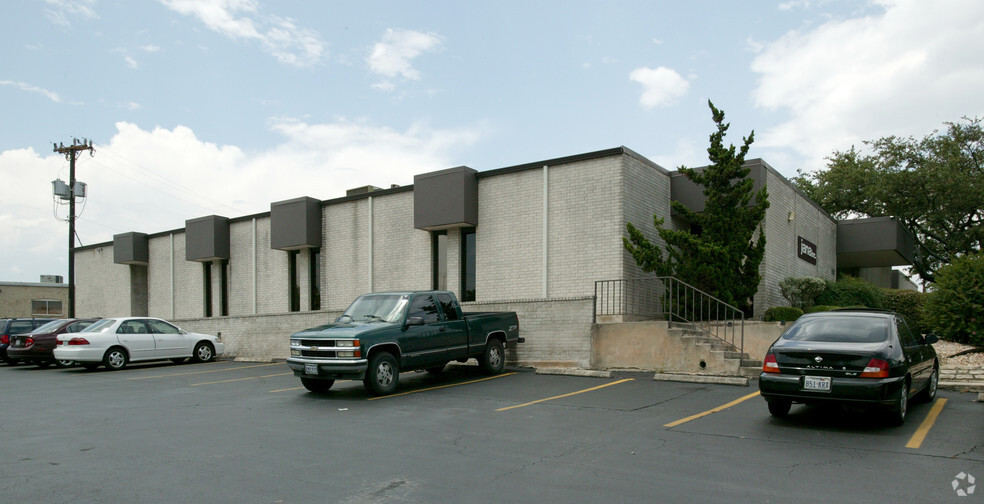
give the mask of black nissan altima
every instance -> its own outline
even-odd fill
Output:
[[[876,406],[888,410],[892,423],[898,425],[904,423],[910,399],[932,401],[936,393],[939,376],[939,363],[932,344],[939,340],[934,335],[922,336],[910,326],[901,315],[889,311],[852,309],[806,314],[790,325],[769,349],[765,357],[759,383],[761,395],[767,401],[770,413],[778,418],[787,415],[792,403],[837,403],[861,406]]]

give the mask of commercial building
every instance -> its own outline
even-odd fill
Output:
[[[0,282],[0,318],[39,317],[64,317],[67,310],[68,288],[61,276],[49,275],[41,275],[40,282]]]
[[[462,166],[415,176],[413,186],[355,189],[344,197],[324,201],[308,196],[272,203],[268,213],[229,218],[215,215],[188,219],[183,229],[149,233],[133,232],[115,236],[113,241],[76,249],[77,313],[81,316],[147,315],[176,320],[181,325],[203,332],[222,333],[228,353],[248,359],[286,358],[289,333],[333,320],[359,294],[374,291],[441,288],[455,291],[468,311],[517,310],[526,343],[509,355],[512,362],[586,366],[590,360],[595,281],[645,276],[621,244],[628,221],[655,240],[654,214],[674,226],[688,226],[671,213],[671,199],[700,211],[704,195],[685,176],[667,170],[625,147],[612,149],[481,172]],[[852,257],[852,267],[886,269],[893,264],[903,264],[911,254],[900,227],[890,219],[855,224],[884,231],[879,243],[871,243],[871,233],[841,237],[838,223],[763,160],[748,160],[756,189],[767,185],[771,204],[763,224],[768,246],[761,267],[763,279],[754,301],[756,315],[773,305],[785,304],[777,285],[782,278],[812,276],[834,280],[838,263]]]

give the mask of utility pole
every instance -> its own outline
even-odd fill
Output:
[[[75,289],[74,266],[75,222],[75,209],[76,183],[75,170],[76,160],[81,151],[89,150],[90,156],[94,155],[94,148],[91,140],[84,139],[80,142],[77,137],[69,147],[62,144],[54,145],[54,152],[64,154],[70,163],[70,180],[68,185],[69,193],[69,237],[68,244],[69,248],[68,267],[68,318],[75,318]]]

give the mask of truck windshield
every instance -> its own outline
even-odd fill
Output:
[[[408,300],[408,296],[396,294],[373,294],[361,296],[355,300],[340,318],[348,317],[355,321],[379,321],[391,323],[400,323]]]

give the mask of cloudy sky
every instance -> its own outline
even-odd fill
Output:
[[[267,211],[271,202],[302,196],[330,199],[361,185],[412,184],[413,175],[466,164],[481,171],[625,145],[669,169],[706,164],[707,137],[713,130],[707,99],[726,112],[733,144],[754,129],[756,141],[748,157],[761,157],[787,176],[823,167],[829,153],[887,135],[922,136],[964,116],[984,116],[984,3],[979,0],[877,0],[621,1],[511,2],[317,2],[294,0],[30,0],[0,4],[0,263],[0,281],[37,282],[41,274],[67,274],[67,207],[51,197],[51,180],[69,178],[67,159],[52,151],[52,144],[87,138],[94,142],[96,154],[79,158],[76,177],[89,185],[76,230],[81,245],[111,241],[114,234],[132,231],[151,233],[184,227],[185,220],[215,214],[232,217]]]

